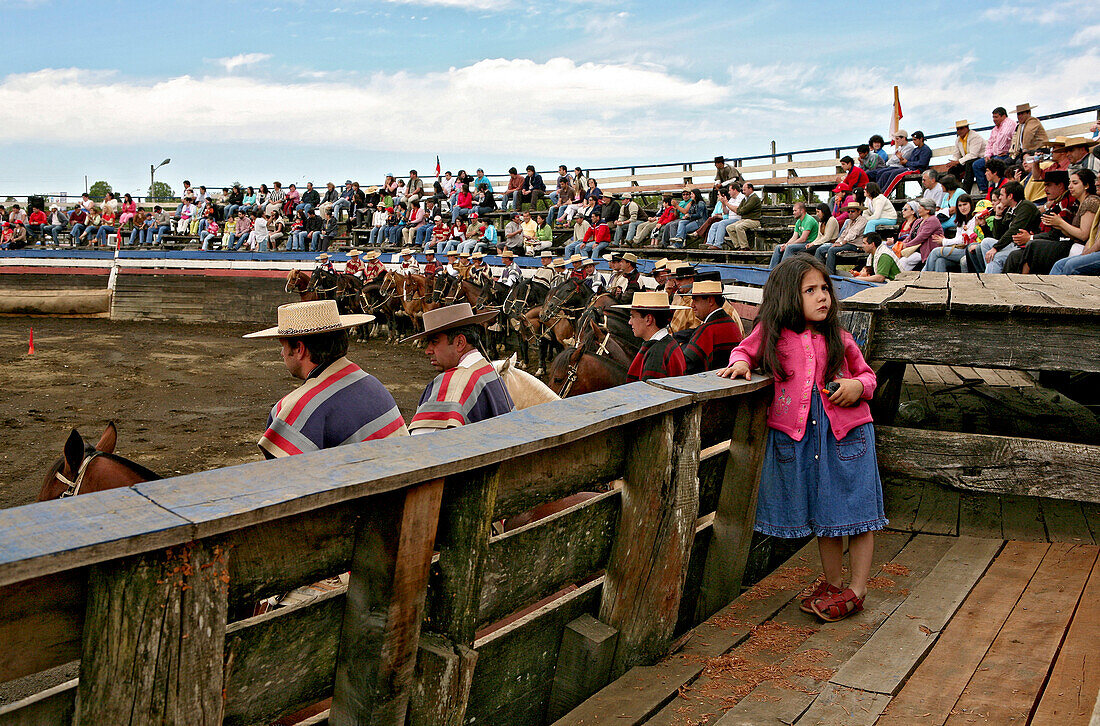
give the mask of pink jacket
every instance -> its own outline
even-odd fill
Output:
[[[784,328],[777,344],[779,357],[790,376],[787,381],[775,381],[773,401],[768,413],[768,425],[787,434],[798,442],[803,438],[810,409],[810,398],[814,384],[822,392],[821,399],[835,437],[840,441],[852,428],[873,421],[867,401],[872,398],[877,382],[874,372],[868,365],[850,333],[842,331],[845,348],[845,359],[837,377],[858,379],[863,385],[862,401],[851,407],[840,407],[829,402],[824,392],[824,370],[827,360],[825,338],[808,327],[802,334]],[[743,360],[755,369],[762,362],[763,326],[758,324],[752,331],[731,353],[730,364]]]

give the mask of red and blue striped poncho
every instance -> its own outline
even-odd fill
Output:
[[[427,387],[421,397],[417,411],[409,424],[410,433],[417,434],[466,425],[507,413],[514,409],[514,404],[504,385],[492,364],[475,351],[466,355],[457,366],[438,375]]]
[[[266,430],[258,443],[267,458],[283,457],[348,444],[409,434],[393,397],[377,378],[367,373],[343,356],[322,370],[317,370],[298,388],[279,401],[272,409]]]

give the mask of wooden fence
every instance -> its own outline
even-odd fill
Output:
[[[0,709],[0,724],[259,724],[332,696],[328,724],[543,724],[629,668],[663,656],[675,636],[737,596],[751,537],[771,380],[729,382],[710,373],[625,386],[520,411],[487,422],[430,435],[368,443],[178,477],[128,488],[0,511],[0,682],[7,682],[79,660],[79,678]],[[255,601],[349,570],[350,584],[304,604],[250,617]],[[580,504],[502,535],[492,534],[492,522],[580,491],[603,491]]]

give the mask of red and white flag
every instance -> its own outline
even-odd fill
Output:
[[[900,105],[899,92],[898,86],[894,86],[894,95],[892,112],[890,124],[890,133],[891,143],[896,143],[894,138],[900,126],[900,121],[903,117],[902,109]]]
[[[441,175],[441,169],[439,156],[437,154],[436,161],[436,176],[438,179]]]

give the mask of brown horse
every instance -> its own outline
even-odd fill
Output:
[[[319,299],[316,291],[310,289],[310,274],[293,268],[288,274],[285,287],[286,293],[296,293],[300,295],[301,301],[311,301]]]
[[[138,483],[160,479],[159,475],[140,465],[113,453],[117,439],[117,428],[109,421],[99,441],[94,447],[85,442],[76,429],[72,430],[63,448],[63,456],[49,468],[37,501],[42,501],[122,487],[132,486]]]

